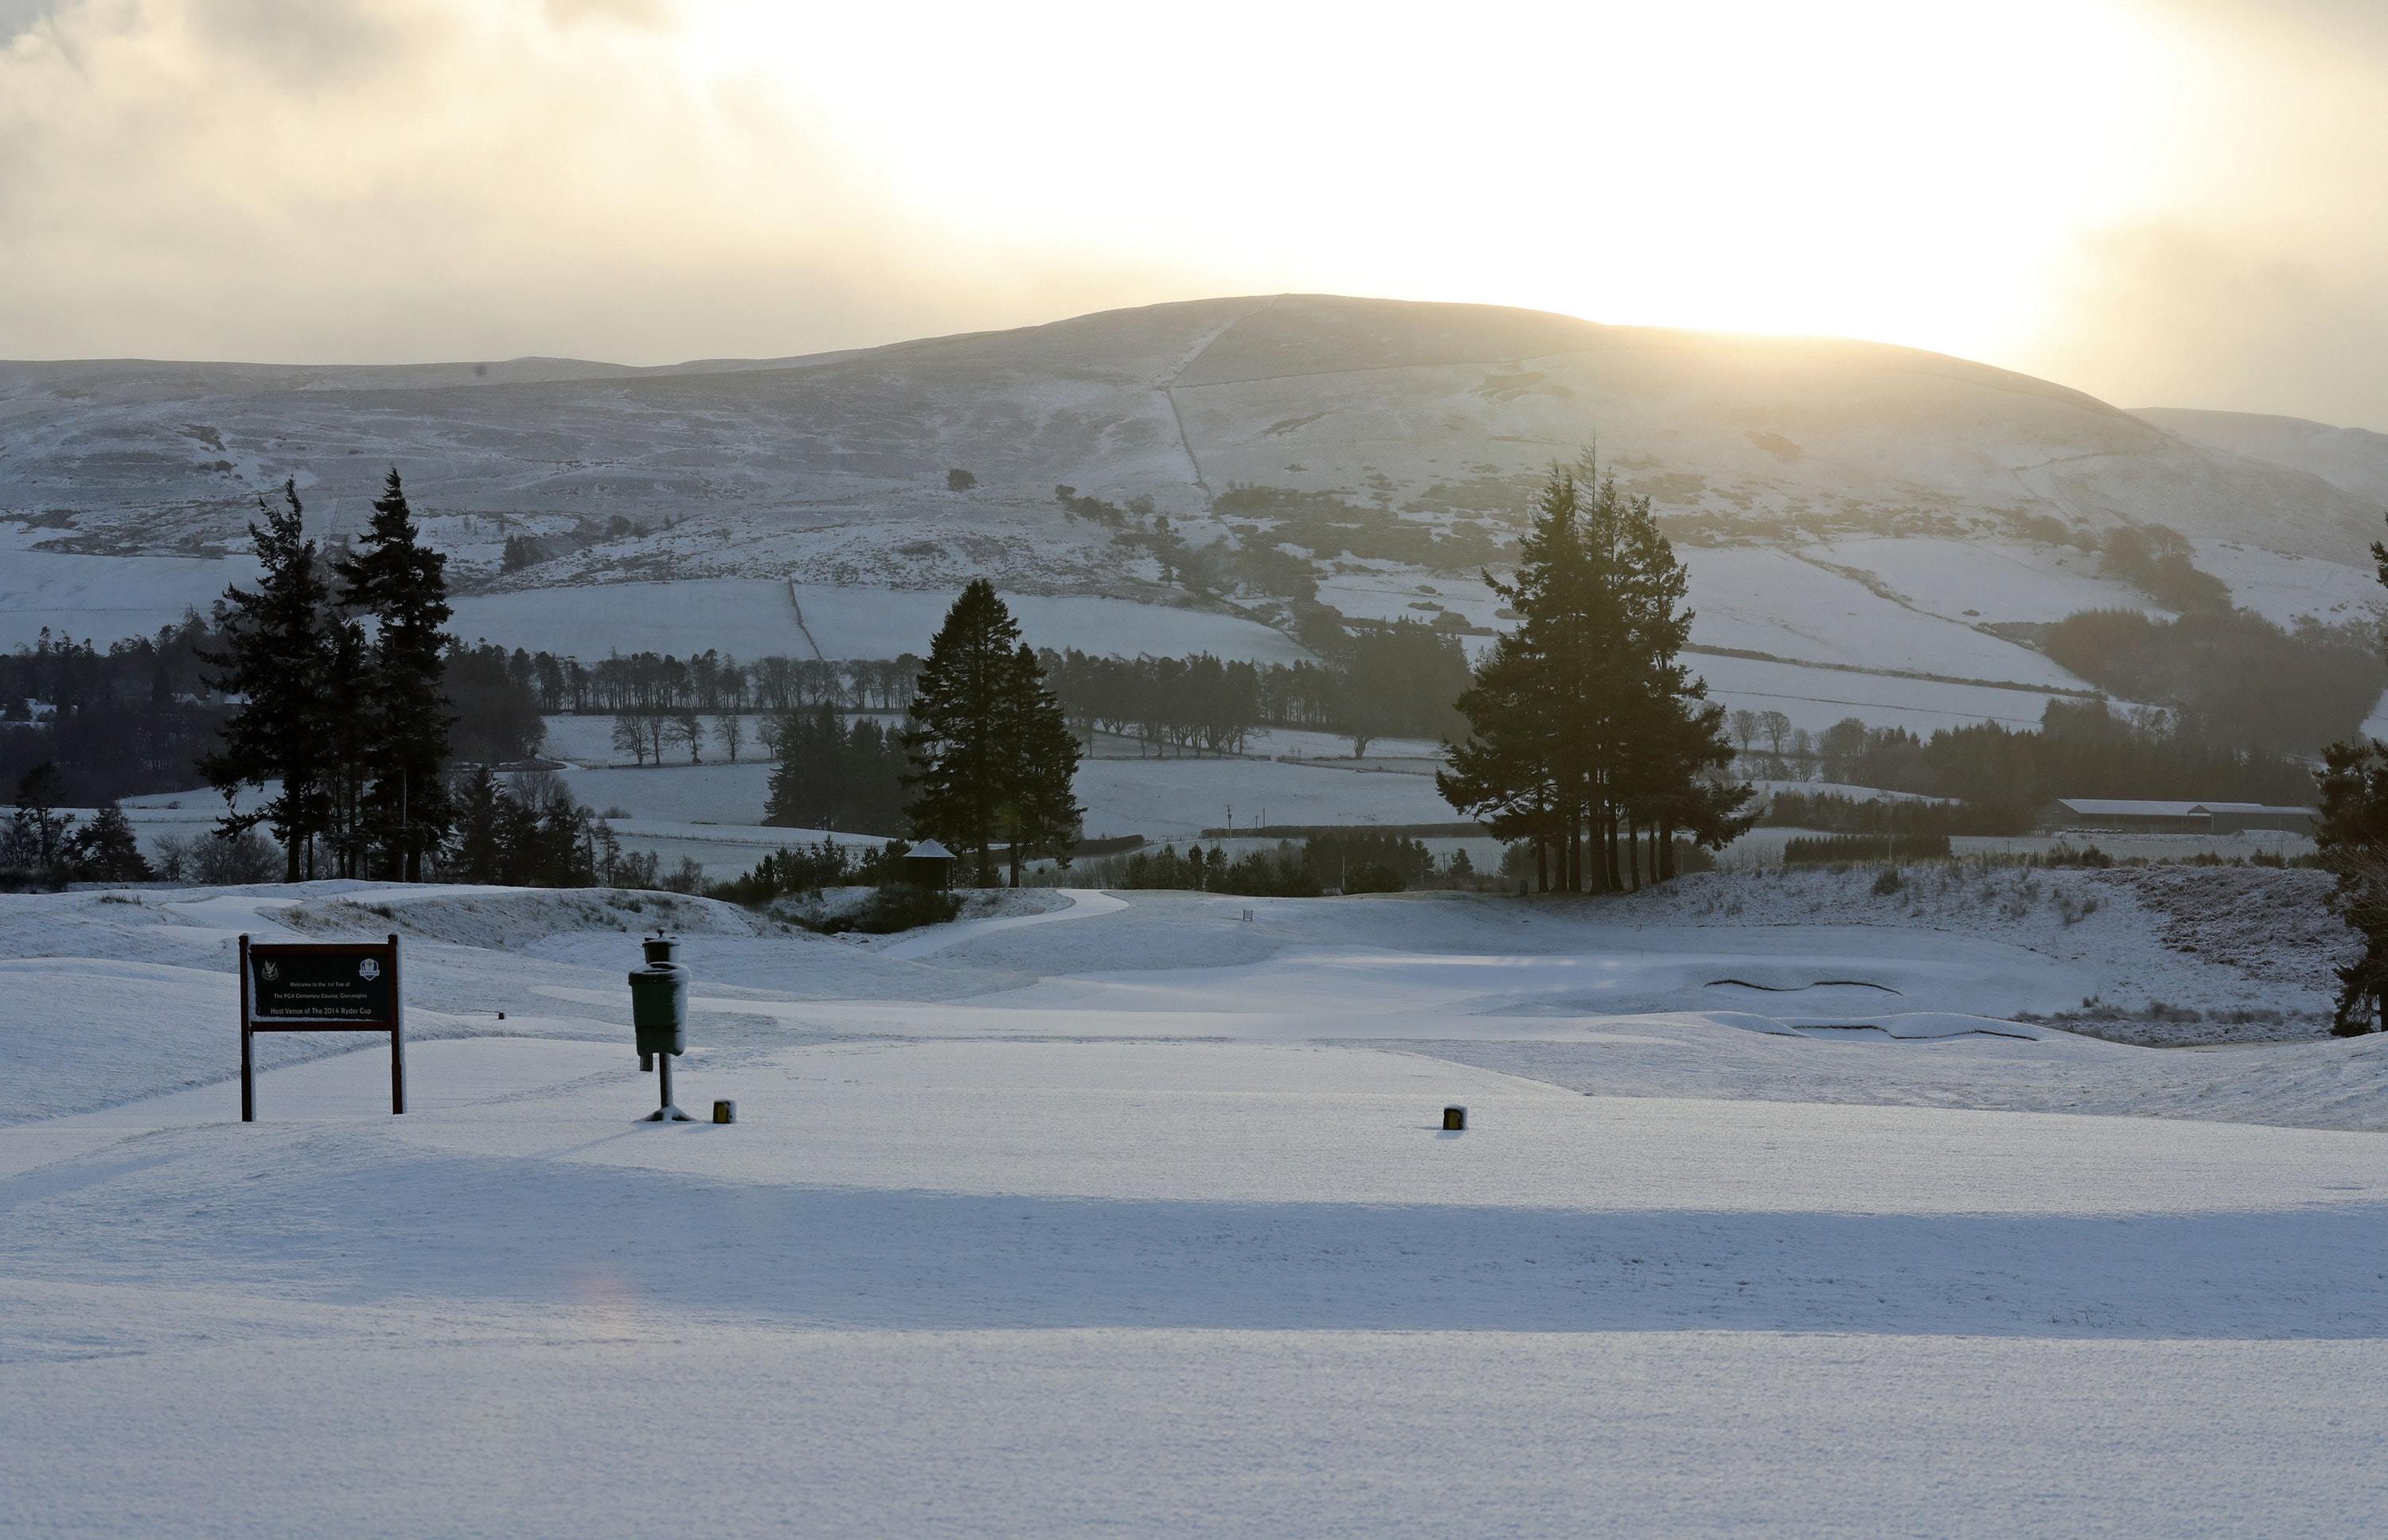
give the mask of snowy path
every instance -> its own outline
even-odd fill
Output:
[[[999,932],[1065,920],[1081,920],[1116,912],[1128,906],[1124,900],[1096,890],[1064,889],[1056,890],[1071,900],[1069,907],[1037,914],[1001,916],[933,928],[916,935],[907,935],[875,950],[880,956],[901,960],[913,960]]]

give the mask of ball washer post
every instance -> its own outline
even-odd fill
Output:
[[[690,972],[678,962],[679,940],[658,934],[642,940],[644,965],[629,974],[636,1043],[642,1072],[660,1067],[660,1108],[641,1120],[655,1122],[691,1122],[694,1120],[674,1105],[670,1058],[685,1052]]]

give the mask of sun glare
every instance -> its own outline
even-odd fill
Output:
[[[2180,114],[2183,57],[2156,24],[2117,0],[2024,0],[1996,14],[1908,5],[1496,7],[1467,18],[1353,8],[1213,7],[1200,22],[1103,7],[1043,12],[1035,26],[987,8],[921,18],[860,7],[799,16],[774,5],[700,5],[685,14],[687,59],[702,75],[769,90],[817,122],[883,196],[947,229],[958,251],[1046,246],[1200,274],[1203,290],[1309,288],[1525,304],[1615,322],[1873,337],[1983,356],[2010,352],[2037,327],[2058,265],[2088,231],[2165,197]]]

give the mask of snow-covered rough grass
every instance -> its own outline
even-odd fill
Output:
[[[2170,865],[2090,870],[1990,866],[1959,861],[1696,874],[1625,900],[1617,906],[1640,925],[1863,926],[1966,936],[1994,934],[2057,962],[2090,964],[2096,986],[2076,1002],[2031,1010],[2076,1030],[2130,1041],[2174,1044],[2308,1037],[2328,1030],[2335,986],[2331,970],[2352,955],[2357,942],[2326,904],[2331,879],[2316,870]],[[1896,891],[1876,890],[1885,868],[1900,874]]]
[[[804,935],[728,905],[656,894],[369,887],[0,896],[0,1526],[32,1534],[1386,1534],[1444,1519],[1478,1533],[2356,1533],[2388,1502],[2369,1443],[2388,1410],[2387,1041],[2318,1040],[2189,1052],[2130,1047],[2014,1020],[2068,997],[2163,987],[2199,1005],[2291,984],[2308,873],[2195,871],[2037,874],[2040,886],[1921,891],[1916,913],[1848,890],[1861,873],[1704,877],[1627,900],[1251,900],[1168,893],[993,895],[988,913],[938,931],[861,942]],[[413,1109],[390,1118],[379,1056],[301,1037],[261,1079],[260,1124],[234,1122],[231,936],[406,936]],[[680,1102],[739,1101],[734,1127],[637,1125],[655,1092],[630,1053],[624,973],[654,924],[679,930],[697,981]],[[2105,902],[2065,925],[2057,895],[2095,890]],[[1437,1131],[1452,1101],[1471,1108],[1468,1133]]]

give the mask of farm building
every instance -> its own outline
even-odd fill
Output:
[[[2226,834],[2262,830],[2311,834],[2317,815],[2316,809],[2229,802],[2189,802],[2070,798],[2052,801],[2042,809],[2036,823],[2046,832],[2075,830],[2108,832]]]

